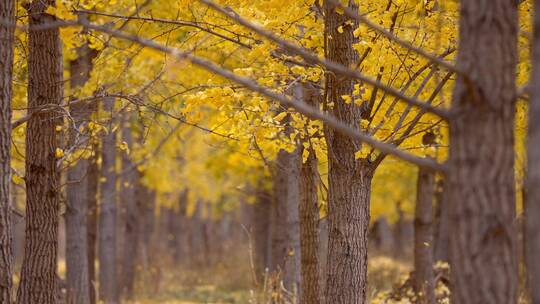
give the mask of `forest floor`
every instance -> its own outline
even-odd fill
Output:
[[[171,259],[163,258],[148,271],[138,271],[144,274],[138,278],[135,304],[152,304],[156,303],[173,304],[199,304],[206,303],[211,304],[246,303],[252,303],[251,299],[255,285],[248,251],[241,245],[234,249],[230,248],[219,256],[204,257],[200,256],[176,263],[172,263]]]
[[[223,304],[236,303],[240,304],[255,303],[262,303],[261,298],[268,298],[269,295],[261,294],[261,288],[256,288],[248,265],[228,264],[217,263],[215,266],[202,269],[171,271],[171,268],[159,278],[160,282],[150,282],[155,286],[140,286],[139,291],[147,290],[140,292],[134,304],[152,304],[156,303],[173,304]],[[411,269],[409,264],[384,256],[377,256],[370,259],[369,266],[369,275],[370,279],[369,298],[375,298],[378,294],[392,290],[397,284],[405,280]],[[154,292],[148,290],[155,288]]]
[[[217,282],[215,278],[206,276],[210,273],[206,271],[186,271],[181,275],[172,272],[164,274],[158,292],[142,292],[137,297],[137,301],[133,302],[135,304],[152,304],[156,303],[171,304],[199,304],[206,303],[210,304],[241,303],[250,303],[250,289],[246,287],[235,287],[230,284]]]
[[[243,249],[231,251],[221,257],[213,257],[211,262],[193,259],[179,264],[172,263],[170,258],[157,259],[156,265],[140,270],[136,280],[135,300],[130,302],[124,301],[124,303],[137,304],[237,304],[257,304],[268,303],[268,299],[276,294],[271,291],[270,283],[255,282],[254,274],[247,251]],[[380,303],[374,299],[383,294],[390,291],[405,281],[411,270],[412,265],[408,262],[383,255],[375,254],[370,257],[368,273],[369,279],[368,296],[371,303]],[[59,264],[59,274],[62,279],[65,274],[65,264],[62,260]],[[259,281],[271,282],[276,278],[263,278]]]

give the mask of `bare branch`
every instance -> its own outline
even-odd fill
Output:
[[[78,10],[75,12],[80,13],[103,16],[112,18],[116,18],[128,20],[137,20],[169,24],[184,26],[193,27],[210,34],[228,41],[239,45],[245,48],[251,49],[252,47],[248,44],[244,43],[238,39],[234,39],[207,28],[203,26],[196,22],[192,22],[179,20],[171,20],[160,18],[153,17],[131,16],[127,16],[115,14],[101,12],[88,10]]]

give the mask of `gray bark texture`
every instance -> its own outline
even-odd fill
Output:
[[[317,159],[314,151],[310,150],[307,161],[302,165],[301,172],[301,180],[300,189],[301,197],[299,209],[300,213],[300,230],[301,252],[301,276],[302,288],[300,298],[300,303],[305,304],[311,303],[316,304],[321,302],[320,274],[319,261],[319,213],[317,185],[318,185]]]
[[[355,153],[361,149],[361,143],[337,132],[325,126],[325,137],[327,142],[329,163],[328,216],[329,241],[328,248],[325,302],[329,304],[366,304],[367,278],[367,259],[370,192],[372,176],[372,169],[367,159],[356,159]],[[352,22],[345,16],[336,11],[336,6],[330,1],[325,1],[325,15],[326,55],[328,60],[347,66],[352,66],[358,63],[359,57],[353,46],[358,40],[353,33],[358,26],[357,22]],[[350,78],[328,73],[326,87],[327,91],[325,105],[334,105],[329,110],[337,119],[354,127],[358,128],[363,115],[363,109],[353,103],[347,104],[340,96],[353,94],[355,80]],[[353,1],[349,1],[349,8],[358,12],[358,6]]]
[[[319,213],[318,190],[319,181],[318,170],[318,161],[314,150],[309,143],[310,138],[305,138],[308,148],[301,147],[307,149],[308,157],[306,161],[301,165],[300,178],[300,201],[299,205],[300,225],[301,259],[301,284],[300,303],[311,303],[316,304],[321,303],[320,272],[319,247]],[[320,92],[309,84],[302,85],[303,93],[303,100],[312,106],[318,107],[320,102]],[[301,149],[300,156],[304,152]],[[308,133],[304,134],[307,137]]]
[[[452,302],[462,304],[517,304],[518,286],[518,258],[516,242],[516,214],[514,164],[514,131],[516,96],[516,79],[518,23],[517,2],[512,0],[478,0],[474,1],[461,1],[460,12],[459,50],[457,58],[457,68],[462,72],[457,78],[452,101],[452,112],[456,114],[450,122],[449,176],[451,216],[450,257],[452,276]]]
[[[11,107],[13,90],[12,89],[14,46],[14,27],[8,27],[0,25],[0,303],[11,303],[13,264],[13,251],[12,246],[13,232],[11,212],[10,190],[11,178],[11,159],[10,155],[11,147],[11,125],[12,111]],[[10,22],[15,23],[15,0],[5,0],[0,3],[0,19]]]
[[[51,104],[58,105],[62,103],[63,89],[63,75],[61,42],[58,28],[39,31],[29,31],[28,38],[28,73],[29,77],[28,90],[28,114],[30,118],[27,123],[26,138],[25,180],[27,189],[26,204],[26,225],[25,248],[20,283],[17,295],[17,304],[43,304],[56,303],[58,287],[56,270],[59,216],[59,186],[60,174],[58,169],[56,153],[57,145],[56,127],[63,124],[61,117],[57,111],[40,112],[40,108]],[[54,17],[45,13],[46,8],[55,2],[51,0],[36,0],[26,4],[30,26],[38,26],[54,21]]]

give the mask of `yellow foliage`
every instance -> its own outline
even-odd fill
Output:
[[[66,72],[70,61],[77,57],[77,48],[86,43],[100,54],[95,58],[89,81],[82,88],[74,90],[66,86],[65,96],[82,99],[92,96],[102,88],[107,88],[107,93],[140,97],[146,106],[134,107],[124,100],[118,100],[115,111],[126,108],[137,113],[142,126],[137,136],[144,139],[130,147],[120,142],[118,148],[129,153],[130,158],[141,163],[137,168],[144,176],[142,181],[173,206],[181,192],[190,188],[190,204],[201,201],[213,206],[234,206],[246,198],[243,192],[268,177],[272,163],[281,149],[293,152],[299,139],[308,139],[320,160],[321,179],[326,180],[326,145],[322,123],[307,120],[293,111],[279,107],[276,103],[190,64],[130,42],[112,38],[96,31],[85,31],[80,27],[62,27]],[[96,24],[122,28],[124,32],[152,39],[158,43],[181,49],[219,64],[233,72],[283,93],[291,94],[291,83],[300,84],[310,81],[323,88],[326,76],[323,67],[290,64],[304,61],[300,57],[282,53],[277,46],[195,1],[152,1],[139,11],[129,0],[58,0],[46,12],[63,20],[76,20],[76,10],[96,11],[100,14],[88,14],[89,21]],[[380,140],[391,141],[407,136],[400,147],[419,156],[431,156],[443,162],[447,156],[448,126],[432,115],[424,115],[417,109],[395,100],[369,85],[360,82],[355,84],[353,94],[340,97],[348,104],[367,108],[372,102],[373,116],[357,122],[356,126]],[[443,55],[450,62],[454,60],[457,35],[458,1],[439,1],[439,8],[433,9],[435,1],[395,0],[390,3],[378,1],[358,1],[359,11],[373,22],[386,28],[399,37],[435,55]],[[357,68],[364,74],[400,89],[406,94],[427,101],[445,74],[443,70],[432,71],[427,60],[395,44],[361,23],[353,32],[360,41],[353,47],[366,58]],[[313,7],[314,1],[268,1],[225,0],[217,2],[278,35],[323,57],[325,44],[323,19]],[[373,184],[372,203],[373,218],[384,214],[394,219],[398,200],[410,213],[415,191],[416,169],[388,157],[376,172]],[[24,109],[27,98],[25,84],[27,35],[20,30],[17,35],[14,108]],[[116,131],[119,122],[108,124],[112,113],[100,112],[80,131],[95,143],[103,134]],[[524,157],[525,104],[520,104],[516,132],[519,139],[516,143],[518,186],[522,183]],[[518,82],[522,85],[526,83],[530,72],[528,39],[530,35],[520,35]],[[22,171],[24,160],[16,151],[24,151],[24,127],[14,130],[14,168]],[[135,18],[124,24],[125,19],[113,15],[128,16],[134,14],[139,17],[177,20],[208,25],[203,29]],[[525,34],[532,31],[530,22],[531,0],[520,4],[521,29]],[[441,92],[431,101],[434,105],[449,106],[453,81],[452,77]],[[373,158],[379,153],[363,143],[355,155],[357,159]],[[437,138],[435,146],[424,146],[421,139],[430,125]],[[186,121],[162,146],[161,141],[169,134],[177,122],[172,116]],[[288,115],[293,130],[286,137],[284,119]],[[26,110],[15,110],[14,119],[23,117]],[[353,23],[349,22],[335,29],[340,33]],[[55,154],[59,159],[64,157],[64,151],[58,147]],[[70,159],[85,155],[83,151],[76,151]],[[57,132],[67,131],[68,125],[56,127]],[[417,118],[419,123],[413,129],[407,129]],[[19,4],[18,15],[25,16],[24,10]],[[303,149],[303,160],[307,159],[307,150]],[[334,105],[326,104],[330,112]],[[156,115],[155,108],[163,112]]]

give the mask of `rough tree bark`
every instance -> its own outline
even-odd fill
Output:
[[[415,210],[414,233],[414,288],[417,298],[418,304],[435,304],[435,284],[433,268],[433,230],[432,226],[433,218],[433,202],[435,187],[435,172],[428,169],[420,168],[418,173],[416,206]]]
[[[355,159],[355,153],[361,149],[361,142],[351,139],[326,127],[325,135],[328,148],[329,168],[328,218],[329,232],[328,257],[325,302],[331,304],[360,304],[366,302],[367,277],[367,259],[370,192],[372,176],[372,170],[367,159]],[[325,30],[327,48],[326,55],[328,60],[347,66],[352,66],[358,62],[358,55],[353,46],[357,41],[353,33],[358,24],[349,20],[342,14],[336,12],[335,5],[325,0]],[[327,73],[327,97],[326,104],[334,107],[328,110],[339,120],[358,128],[362,117],[362,108],[355,105],[346,103],[341,96],[353,94],[355,80],[345,77],[338,77],[333,73]],[[358,11],[355,1],[349,1],[349,8]]]
[[[301,168],[301,178],[300,189],[301,197],[299,209],[300,211],[300,229],[301,251],[301,277],[302,286],[300,303],[311,303],[315,304],[320,303],[321,299],[320,295],[321,291],[319,284],[319,215],[317,186],[318,184],[317,159],[313,150],[311,148],[308,158]]]
[[[101,183],[99,218],[99,299],[107,304],[115,304],[119,302],[119,296],[117,286],[116,249],[116,236],[117,202],[116,179],[116,133],[111,131],[103,138],[102,145],[102,171],[101,175],[104,179]],[[114,98],[108,97],[104,99],[104,111],[111,114],[111,128],[113,123],[114,107]]]
[[[90,162],[82,157],[74,166],[68,168],[66,189],[67,205],[65,216],[66,228],[66,278],[68,302],[90,304],[90,285],[88,258],[88,232],[87,228],[88,198],[88,167]],[[70,63],[70,81],[71,89],[75,90],[83,86],[88,80],[92,66],[92,62],[95,52],[85,44],[77,50],[78,58]],[[91,117],[92,106],[84,103],[79,103],[70,106],[70,113],[73,119],[74,127],[69,129],[69,146],[80,145],[82,150],[92,146],[87,144],[88,138],[83,138],[79,132],[79,127],[87,124]]]
[[[450,122],[450,140],[449,179],[452,227],[453,231],[450,238],[450,257],[452,273],[452,303],[467,304],[471,303],[511,304],[517,302],[518,282],[518,264],[517,260],[514,161],[514,127],[516,92],[517,35],[518,31],[517,2],[512,0],[478,0],[474,1],[461,1],[460,13],[459,52],[457,59],[458,70],[462,71],[457,78],[453,94],[452,112],[456,114]]]
[[[540,159],[540,0],[534,0],[534,31],[532,51],[532,72],[530,86],[529,120],[527,149],[528,153],[527,157],[528,161],[526,185],[525,186],[526,194],[524,198],[525,202],[525,233],[526,259],[528,275],[528,282],[531,304],[540,304],[540,262]]]
[[[28,113],[31,117],[27,123],[26,140],[25,182],[27,191],[26,206],[26,226],[25,249],[17,298],[18,304],[49,303],[56,303],[58,286],[56,270],[59,214],[59,174],[56,155],[57,144],[56,127],[63,124],[58,111],[40,111],[44,105],[58,105],[62,103],[63,84],[62,52],[58,28],[39,31],[29,31],[28,38],[28,73],[29,77],[28,92]],[[38,26],[54,21],[54,17],[44,13],[48,6],[54,4],[53,0],[36,0],[26,4],[30,26]]]
[[[122,189],[121,204],[126,210],[123,259],[122,272],[122,286],[123,292],[127,299],[131,300],[133,296],[136,263],[139,235],[139,221],[140,217],[136,194],[136,189],[139,185],[138,172],[130,158],[126,150],[121,154],[122,166]],[[134,141],[130,121],[128,118],[122,128],[122,138],[128,147],[132,147]]]
[[[12,227],[10,192],[11,178],[11,160],[10,156],[11,146],[11,122],[12,112],[11,108],[12,98],[12,76],[13,72],[14,28],[0,25],[0,303],[11,303],[12,276],[13,272]],[[0,3],[0,19],[15,24],[15,0],[5,0]]]
[[[325,295],[324,291],[326,290],[326,280],[327,268],[328,262],[327,264],[328,252],[328,221],[326,217],[319,220],[319,261],[320,277],[319,284],[321,288],[321,302],[325,304]]]
[[[13,269],[21,268],[24,251],[24,239],[25,219],[19,209],[20,199],[18,198],[22,197],[19,193],[24,191],[21,189],[12,180],[11,191],[11,205],[14,209],[16,213],[12,213],[12,222],[13,240],[12,244],[13,252]]]
[[[321,296],[319,262],[319,224],[318,187],[318,161],[314,150],[309,144],[309,139],[307,139],[308,147],[302,149],[307,149],[309,154],[307,160],[301,165],[300,178],[300,201],[299,205],[300,223],[301,259],[301,277],[302,287],[300,297],[300,303],[311,303],[316,304],[321,303]],[[307,85],[303,85],[304,91],[304,101],[310,105],[318,107],[320,95],[319,91]]]

